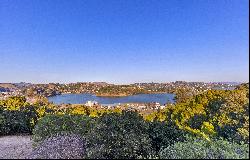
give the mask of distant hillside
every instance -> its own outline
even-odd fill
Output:
[[[31,83],[19,82],[21,83],[14,83],[14,85],[18,88],[26,87],[32,85]]]
[[[17,88],[14,84],[8,83],[0,83],[0,87],[5,88],[13,89],[17,89]]]

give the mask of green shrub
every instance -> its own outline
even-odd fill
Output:
[[[229,140],[227,141],[232,141],[240,143],[240,141],[242,141],[243,140],[240,134],[238,133],[237,132],[237,126],[227,125],[223,125],[225,126],[217,127],[218,133],[219,136],[224,138],[225,139]]]
[[[0,114],[0,135],[10,135],[24,133],[29,133],[29,135],[32,131],[33,127],[31,123],[31,116],[30,118],[28,114],[27,116],[27,112],[23,111],[16,111],[3,110]]]
[[[99,159],[100,158],[105,159],[109,158],[112,159],[123,158],[127,159],[136,158],[148,158],[154,155],[153,149],[151,144],[151,140],[148,134],[149,125],[137,112],[123,111],[122,114],[114,113],[109,114],[105,114],[99,118],[97,123],[95,127],[89,133],[86,138],[87,142],[87,146],[86,150],[87,158]]]
[[[0,135],[5,135],[10,132],[10,128],[8,126],[6,121],[7,121],[3,113],[0,113]]]
[[[34,142],[34,146],[40,143],[44,140],[54,135],[63,134],[78,134],[84,136],[85,136],[94,123],[94,122],[93,118],[81,115],[46,115],[46,116],[39,120],[33,131],[33,135],[32,138]]]
[[[150,122],[149,131],[148,129],[149,135],[152,141],[152,145],[155,151],[158,153],[160,149],[164,147],[165,148],[175,143],[175,142],[184,141],[185,139],[185,135],[188,133],[186,133],[182,130],[181,130],[176,126],[174,124],[170,124],[165,122],[153,121],[154,122]]]
[[[248,159],[249,157],[249,145],[247,144],[240,144],[227,141],[223,140],[214,140],[210,142],[205,140],[199,139],[189,139],[188,141],[182,142],[178,142],[173,145],[168,147],[164,149],[160,152],[160,158],[165,159]]]
[[[6,135],[21,134],[26,133],[31,134],[37,119],[37,113],[34,106],[29,105],[26,101],[25,97],[11,97],[6,100],[1,100],[0,103],[0,135]]]

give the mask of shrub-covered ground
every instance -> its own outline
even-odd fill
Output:
[[[120,158],[146,158],[157,157],[160,149],[164,146],[168,146],[176,142],[183,141],[185,138],[186,133],[175,126],[169,126],[164,122],[152,121],[154,122],[145,121],[141,115],[133,111],[124,111],[121,113],[113,113],[105,114],[97,118],[90,118],[86,116],[72,115],[48,115],[39,120],[33,131],[33,140],[35,145],[43,143],[47,139],[56,135],[64,135],[77,134],[86,140],[86,149],[84,158],[104,158],[106,159],[111,158],[115,159]]]
[[[197,139],[191,138],[184,142],[178,142],[173,145],[169,146],[166,148],[162,149],[159,154],[161,159],[248,159],[249,157],[249,145],[247,144],[238,144],[233,142],[229,142],[225,140],[217,140],[207,141],[203,139]]]

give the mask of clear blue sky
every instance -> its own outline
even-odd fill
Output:
[[[231,81],[244,82],[249,81],[249,19],[249,0],[118,0],[10,0],[0,0],[0,82],[26,82],[39,83],[58,82],[62,83],[84,81],[104,81],[114,83],[153,82],[167,82],[179,80],[192,81]]]

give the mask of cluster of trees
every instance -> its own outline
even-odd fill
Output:
[[[145,117],[146,119],[151,120],[156,119],[160,121],[170,121],[176,124],[178,127],[208,139],[212,137],[222,137],[227,139],[231,141],[239,141],[249,142],[249,84],[242,84],[234,90],[210,90],[201,94],[199,94],[191,98],[188,98],[181,102],[174,105],[170,105],[166,107],[166,109],[155,112]]]
[[[197,95],[203,91],[194,90],[194,88],[188,87],[181,87],[183,88],[178,88],[174,90],[175,98],[175,102],[178,103],[182,103],[187,101],[196,95]]]

